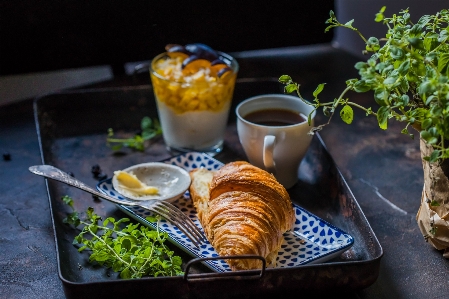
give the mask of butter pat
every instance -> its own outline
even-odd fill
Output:
[[[159,193],[159,189],[157,187],[149,186],[139,180],[134,174],[123,171],[115,171],[114,174],[118,182],[120,188],[126,190],[134,195],[140,196],[147,195],[155,195]]]

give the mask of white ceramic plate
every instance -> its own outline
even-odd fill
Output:
[[[337,256],[352,246],[355,241],[352,236],[298,206],[294,205],[296,220],[293,230],[284,234],[284,241],[278,254],[276,268],[293,267],[313,263],[324,262]],[[167,221],[161,220],[160,229],[168,233],[171,242],[193,256],[202,258],[219,256],[208,241],[198,249],[178,228]],[[188,171],[202,166],[212,171],[218,169],[224,164],[203,153],[191,152],[174,157],[164,162],[182,167]],[[172,202],[192,219],[196,225],[202,229],[188,191],[182,197]],[[121,205],[117,205],[119,209],[143,224],[156,229],[156,224],[149,222],[145,218],[153,213],[138,207],[129,207]],[[113,189],[111,178],[97,184],[98,191],[121,200],[126,199]],[[224,260],[210,260],[203,262],[210,268],[218,272],[232,271]]]

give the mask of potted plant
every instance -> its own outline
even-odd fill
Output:
[[[424,238],[438,250],[445,250],[444,256],[449,257],[449,78],[449,10],[442,10],[434,15],[423,15],[416,24],[412,23],[408,9],[403,10],[389,18],[384,16],[385,7],[382,8],[374,20],[387,26],[386,36],[380,39],[373,37],[366,39],[352,24],[354,20],[340,24],[332,10],[326,23],[329,24],[325,31],[335,27],[342,27],[356,31],[366,44],[365,53],[370,55],[366,61],[356,63],[355,67],[359,72],[360,78],[346,80],[346,87],[338,97],[328,103],[320,101],[319,96],[325,85],[320,83],[313,93],[313,101],[304,100],[300,92],[300,84],[294,82],[290,76],[286,75],[281,76],[279,81],[285,85],[285,92],[290,93],[295,92],[305,102],[321,110],[330,120],[326,123],[311,129],[311,134],[320,130],[329,123],[334,113],[338,111],[343,121],[349,125],[353,119],[353,107],[364,110],[367,115],[375,116],[381,129],[386,130],[390,119],[405,123],[402,133],[415,137],[410,132],[411,128],[419,132],[421,156],[423,161],[424,183],[421,205],[416,218]],[[372,91],[378,108],[364,107],[352,101],[347,97],[350,90],[360,93]]]

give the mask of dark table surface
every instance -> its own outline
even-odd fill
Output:
[[[384,252],[377,281],[366,289],[343,295],[347,298],[447,298],[449,291],[449,260],[443,258],[442,253],[426,243],[419,230],[415,219],[420,203],[423,181],[418,138],[412,139],[400,133],[403,124],[390,122],[388,131],[379,130],[375,117],[367,117],[360,111],[356,111],[354,123],[346,126],[337,115],[320,134],[366,216],[383,248]],[[0,215],[2,222],[0,237],[0,298],[65,298],[58,274],[52,222],[44,179],[31,174],[27,167],[42,163],[33,114],[32,99],[0,107],[0,152],[10,154],[11,160],[0,160]],[[310,97],[317,84],[327,82],[326,87],[320,98],[331,100],[344,89],[346,79],[358,77],[353,66],[358,59],[329,45],[316,45],[304,47],[233,53],[240,63],[239,78],[275,78],[287,73],[302,85],[302,95]],[[133,77],[123,77],[89,87],[94,88],[147,84],[149,79],[146,74]],[[371,93],[361,94],[351,94],[351,100],[375,107]],[[235,147],[238,139],[228,135],[224,146]],[[322,123],[327,120],[321,115],[317,115],[317,121]]]

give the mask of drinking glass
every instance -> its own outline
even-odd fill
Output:
[[[196,68],[200,63],[204,64],[203,70],[196,73],[181,68],[182,59],[175,60],[166,53],[159,54],[151,61],[150,74],[157,106],[159,119],[161,124],[164,140],[169,150],[176,152],[187,152],[191,151],[204,152],[213,155],[222,151],[224,136],[228,119],[234,88],[239,66],[236,60],[226,53],[218,52],[219,59],[227,64],[212,66],[203,60],[192,62],[192,66],[187,65],[187,68]],[[177,76],[169,78],[165,75],[170,71],[170,68],[178,68]],[[225,67],[230,68],[224,73],[218,74]]]

